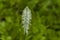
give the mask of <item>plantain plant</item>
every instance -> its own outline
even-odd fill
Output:
[[[0,0],[0,40],[60,40],[60,0]],[[25,13],[24,11],[25,8]],[[26,24],[25,26],[23,25]],[[30,10],[30,14],[29,12]],[[24,19],[23,17],[24,15]],[[29,21],[31,22],[28,22]]]

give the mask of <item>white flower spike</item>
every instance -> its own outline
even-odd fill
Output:
[[[23,11],[22,18],[22,22],[24,30],[24,33],[28,34],[29,26],[32,18],[31,15],[31,11],[28,7],[27,5],[26,7]]]

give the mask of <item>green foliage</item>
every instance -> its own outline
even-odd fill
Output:
[[[0,0],[0,40],[60,40],[60,0]],[[32,13],[32,17],[31,24],[29,30],[29,34],[28,35],[24,34],[24,30],[22,26],[22,16],[21,18],[23,10],[27,5],[31,10],[32,11],[31,15]]]

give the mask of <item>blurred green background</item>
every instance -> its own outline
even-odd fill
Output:
[[[60,0],[0,0],[0,40],[60,40]],[[22,13],[24,9],[27,5],[30,9],[32,13],[32,16],[31,25],[29,29],[29,34],[27,36],[24,34],[24,30],[22,26]]]

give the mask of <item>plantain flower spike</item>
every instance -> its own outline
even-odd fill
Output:
[[[25,33],[28,34],[29,26],[31,23],[32,16],[31,15],[31,11],[28,7],[27,5],[26,7],[23,11],[22,18],[22,22],[24,30],[24,35]]]

